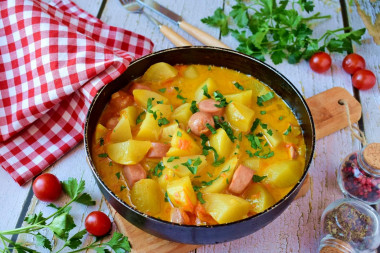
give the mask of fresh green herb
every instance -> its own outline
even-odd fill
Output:
[[[165,202],[169,202],[169,197],[167,191],[165,191],[165,195],[164,200]]]
[[[153,106],[153,104],[152,103],[155,98],[148,98],[147,103],[147,112],[152,113],[154,112],[151,110]]]
[[[194,185],[193,188],[194,191],[197,192],[203,187]]]
[[[109,167],[113,166],[113,162],[111,160],[108,165]]]
[[[271,151],[268,153],[261,155],[260,154],[258,150],[254,155],[257,157],[265,159],[269,158],[274,156],[274,152],[272,151]]]
[[[205,200],[204,200],[201,192],[199,190],[197,193],[197,198],[201,204],[204,204],[205,202]]]
[[[229,181],[227,177],[226,180],[227,186],[229,183]]]
[[[231,166],[228,167],[228,168],[222,171],[222,173],[228,172],[231,168]]]
[[[263,129],[267,129],[267,124],[261,123],[260,121],[260,125]]]
[[[126,186],[122,185],[120,188],[120,192],[124,190],[125,188],[126,190]]]
[[[225,162],[225,158],[223,156],[220,160],[219,157],[219,156],[217,152],[214,147],[209,146],[206,144],[209,140],[207,136],[203,134],[201,134],[201,143],[203,150],[203,155],[207,156],[209,154],[209,150],[213,151],[214,153],[214,159],[213,166],[218,166],[224,163]]]
[[[199,111],[199,110],[196,105],[196,101],[192,101],[191,104],[191,105],[190,109],[193,114]]]
[[[163,104],[165,102],[162,100],[158,101],[157,100],[157,104]]]
[[[191,129],[189,128],[185,131],[188,133],[192,132],[191,131]]]
[[[100,137],[99,142],[100,146],[103,146],[104,145],[104,141],[103,137]]]
[[[117,179],[120,179],[121,174],[119,173],[121,172],[118,172],[114,175],[116,175]]]
[[[166,92],[166,88],[162,88],[158,90],[162,93],[165,93]]]
[[[165,167],[164,166],[162,161],[158,163],[153,169],[153,175],[159,177],[162,175],[162,172]]]
[[[291,125],[289,125],[289,126],[285,132],[282,134],[287,135],[291,132]]]
[[[219,117],[218,116],[214,116],[215,127],[216,126],[217,126],[223,129],[227,134],[227,135],[232,142],[234,142],[235,138],[236,139],[238,138],[234,136],[233,131],[229,124],[225,121],[219,121]]]
[[[238,136],[238,140],[241,141],[242,141],[242,132],[240,132]]]
[[[176,169],[180,166],[178,164],[172,167],[174,168],[175,169]]]
[[[215,107],[221,108],[225,107],[230,103],[228,102],[227,102],[226,98],[218,91],[214,91],[213,96],[214,94],[215,101],[219,102],[219,103],[218,105],[216,102]]]
[[[173,112],[174,108],[173,109],[173,105],[170,105],[171,112]]]
[[[265,115],[266,113],[266,111],[260,111],[261,116],[262,115]]]
[[[216,132],[215,128],[208,123],[206,123],[206,127],[210,130],[212,134],[216,134]]]
[[[267,133],[271,136],[273,135],[273,132],[270,128],[268,131],[267,129]]]
[[[252,178],[253,182],[258,183],[260,182],[268,176],[264,176],[254,175],[253,176]]]
[[[254,134],[250,134],[246,136],[249,141],[250,141],[251,145],[252,148],[257,149],[262,149],[261,143],[259,138],[255,135]]]
[[[203,95],[207,97],[207,98],[211,98],[211,97],[208,92],[208,88],[207,85],[205,85],[202,87],[203,93]]]
[[[184,98],[181,94],[182,92],[183,91],[178,88],[178,87],[174,87],[174,88],[177,92],[178,93],[176,97],[181,100],[182,100],[182,103],[186,103],[187,99],[188,98]]]
[[[180,159],[179,158],[178,156],[171,156],[173,157],[169,157],[167,161],[168,162],[172,162],[176,159]]]
[[[250,132],[253,133],[256,129],[258,126],[260,122],[260,119],[256,118],[251,127]]]
[[[220,174],[219,176],[212,180],[208,181],[202,181],[202,183],[201,181],[202,185],[207,186],[211,185],[213,182],[220,178]]]
[[[162,118],[158,119],[158,126],[162,127],[160,126],[165,125],[166,125],[170,123],[170,121],[164,117],[165,118]]]
[[[142,117],[145,115],[145,111],[142,112],[137,116],[136,121],[136,125],[137,125],[143,121]]]
[[[108,156],[108,154],[106,153],[105,153],[98,154],[98,157],[103,158],[107,158]]]
[[[238,143],[236,146],[237,149],[240,149],[240,145]]]
[[[182,136],[182,133],[179,131],[177,131],[177,136],[180,137]]]
[[[208,66],[208,71],[211,71],[212,69],[211,65]]]
[[[202,177],[199,175],[198,176],[194,176],[194,179]]]
[[[202,163],[202,159],[201,161],[200,157],[198,157],[194,159],[188,159],[187,162],[180,164],[183,165],[189,169],[189,170],[192,174],[196,174],[197,172],[198,166]]]
[[[212,165],[216,167],[219,166],[225,162],[225,157],[223,157],[219,159],[215,159],[215,160]]]
[[[269,92],[261,96],[258,96],[257,99],[257,103],[259,106],[263,106],[263,102],[266,102],[274,98],[274,92]]]
[[[211,178],[214,176],[209,172],[207,172],[207,175]]]
[[[283,120],[283,118],[285,117],[281,116],[280,115],[279,120]]]
[[[365,32],[365,28],[353,31],[348,27],[337,29],[332,31],[328,30],[319,38],[314,38],[310,36],[313,34],[311,21],[330,18],[330,15],[322,16],[319,12],[307,17],[302,16],[298,9],[309,13],[313,11],[314,7],[313,1],[309,0],[299,0],[295,1],[283,0],[279,1],[271,0],[266,0],[248,1],[238,0],[227,16],[221,8],[216,9],[213,15],[202,19],[202,22],[220,29],[222,36],[226,36],[231,32],[232,36],[240,43],[237,50],[241,52],[255,57],[261,60],[265,60],[264,55],[269,54],[274,64],[280,64],[285,58],[289,63],[294,64],[298,62],[302,59],[309,59],[314,53],[327,50],[331,52],[350,52],[352,49],[351,42],[354,41],[359,44],[362,36]],[[287,8],[290,3],[292,8]],[[345,33],[338,33],[345,31]],[[298,4],[299,8],[295,5]]]
[[[243,91],[244,89],[244,87],[237,82],[235,82],[234,85],[236,88]]]

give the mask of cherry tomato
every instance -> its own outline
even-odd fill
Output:
[[[350,74],[354,74],[357,71],[361,69],[365,69],[366,63],[363,57],[357,54],[353,53],[348,55],[343,59],[342,66],[345,71]]]
[[[85,227],[87,231],[93,235],[98,236],[102,236],[107,234],[111,229],[111,222],[108,216],[102,212],[98,211],[93,211],[86,217],[85,222]]]
[[[42,174],[35,179],[33,183],[33,191],[35,195],[39,200],[47,202],[51,202],[56,200],[60,197],[62,190],[61,184],[57,177],[55,175],[48,173],[44,173],[46,174]]]
[[[376,78],[374,74],[370,71],[365,69],[363,69],[355,72],[355,73],[352,77],[352,82],[354,87],[361,90],[367,90],[371,88],[375,85],[376,82]]]
[[[323,73],[327,71],[331,66],[331,59],[330,55],[324,52],[317,52],[319,53],[315,53],[311,58],[310,57],[309,64],[312,70],[318,73]]]

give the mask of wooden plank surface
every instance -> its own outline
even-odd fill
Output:
[[[197,252],[202,253],[237,252],[316,252],[318,246],[320,234],[320,217],[325,207],[334,200],[342,197],[336,181],[336,169],[345,156],[349,153],[360,148],[360,144],[351,138],[349,131],[345,129],[318,141],[316,147],[316,153],[310,168],[311,182],[311,191],[304,197],[294,201],[288,209],[279,217],[263,229],[251,235],[232,242],[215,245],[208,245],[200,247]],[[333,87],[342,87],[353,93],[350,76],[343,71],[341,67],[342,55],[332,54],[333,66],[326,74],[317,74],[312,72],[305,61],[295,65],[284,63],[277,65],[268,62],[291,80],[300,91],[307,98]],[[83,221],[87,214],[93,210],[102,210],[109,213],[85,160],[85,152],[81,143],[49,169],[62,180],[71,176],[78,178],[83,177],[86,181],[86,190],[97,199],[97,206],[87,208],[78,204],[72,211],[77,223],[82,225],[74,229],[73,233],[83,228]],[[142,34],[151,38],[155,44],[155,50],[165,49],[173,46],[146,17],[128,12],[122,8],[118,0],[107,0],[101,19],[108,24],[125,28]],[[20,218],[31,184],[20,187],[1,169],[0,180],[0,204],[0,212],[3,216],[0,220],[0,230],[9,229],[15,226]],[[201,18],[211,15],[217,7],[224,7],[229,10],[235,1],[211,0],[207,1],[159,0],[159,2],[180,14],[190,23],[217,37],[219,33],[217,29],[211,28],[200,22]],[[380,141],[380,93],[378,83],[376,88],[369,91],[360,92],[363,114],[364,128],[369,141]],[[322,34],[326,29],[335,29],[343,26],[340,4],[338,0],[314,1],[316,5],[315,12],[319,11],[324,15],[330,14],[332,18],[314,27],[314,36]],[[380,70],[378,57],[380,53],[380,47],[376,46],[369,34],[366,34],[366,39],[362,46],[354,49],[366,59],[368,68],[372,70],[380,81]],[[99,10],[101,1],[74,0],[79,6],[96,16]],[[29,213],[39,211],[46,213],[53,211],[44,204],[33,198],[30,205],[26,206]],[[350,23],[357,29],[363,27],[363,22],[357,13],[355,4],[348,11]],[[167,20],[158,17],[158,19],[179,33],[194,45],[200,45],[200,43]],[[234,49],[238,44],[231,36],[221,38],[223,42]],[[19,237],[19,241],[30,240],[30,238]],[[64,196],[55,204],[59,204],[65,201]],[[54,248],[59,249],[62,244],[58,243]],[[37,250],[44,252],[41,248]]]

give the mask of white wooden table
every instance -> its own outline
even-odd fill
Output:
[[[336,182],[336,169],[344,157],[351,152],[360,149],[360,143],[352,138],[347,128],[317,141],[315,156],[310,168],[311,182],[311,189],[306,196],[293,202],[283,214],[270,224],[252,235],[227,243],[203,246],[195,251],[200,253],[233,252],[317,252],[320,235],[320,217],[325,207],[334,200],[343,197]],[[94,15],[99,17],[108,24],[128,29],[151,38],[155,45],[155,51],[168,48],[173,46],[145,16],[129,13],[121,7],[119,0],[74,0],[80,7]],[[37,200],[33,195],[30,182],[22,187],[18,186],[4,170],[0,169],[0,230],[11,229],[21,225],[26,214],[41,211],[46,213],[51,212],[51,208],[46,208],[46,204]],[[332,54],[333,65],[330,70],[323,74],[317,74],[313,72],[305,61],[295,65],[284,63],[274,67],[291,80],[306,98],[336,86],[343,87],[354,94],[349,75],[345,73],[341,67],[343,55]],[[380,46],[375,45],[371,36],[366,32],[362,46],[354,46],[354,50],[366,59],[367,67],[373,71],[377,77],[378,83],[373,89],[355,93],[363,106],[362,126],[369,142],[380,142],[380,59]],[[74,229],[72,233],[84,228],[83,222],[87,214],[94,210],[102,210],[109,213],[101,194],[86,162],[83,142],[49,168],[49,172],[56,174],[61,181],[69,177],[84,178],[86,182],[86,189],[97,201],[97,205],[93,207],[85,207],[77,204],[72,210],[72,214],[81,226]],[[175,1],[163,0],[157,1],[183,16],[185,20],[218,38],[220,37],[217,29],[211,28],[200,22],[201,18],[211,15],[217,7],[223,7],[228,10],[233,5],[233,1],[223,0],[199,0],[193,1],[179,0]],[[324,1],[314,1],[316,6],[315,12],[319,11],[324,15],[332,15],[331,19],[327,20],[316,26],[314,32],[315,37],[321,34],[327,29],[335,29],[343,27],[342,8],[339,0],[328,0]],[[347,15],[349,23],[356,29],[364,27],[363,23],[356,11],[356,7],[347,5]],[[168,25],[196,46],[201,44],[168,21],[158,16],[159,20]],[[222,37],[221,41],[235,49],[238,43],[231,37]],[[12,238],[21,241],[29,239],[21,236]],[[51,238],[52,234],[46,234]]]

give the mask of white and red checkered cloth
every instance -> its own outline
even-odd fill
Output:
[[[104,85],[118,77],[128,66],[132,60],[152,51],[154,45],[149,39],[129,31],[104,24],[100,20],[80,9],[73,3],[68,0],[57,0],[50,4],[35,0],[9,0],[0,2],[0,164],[20,186],[40,173],[82,140],[85,117],[89,106],[96,92]]]

